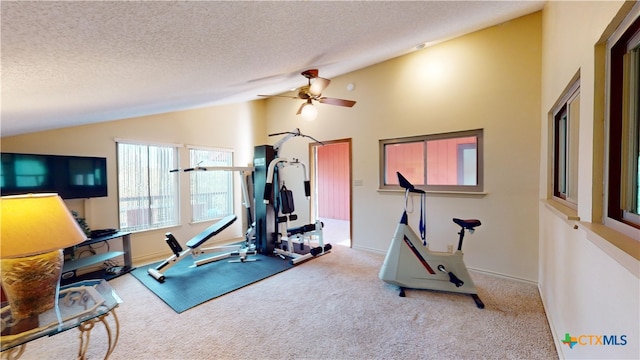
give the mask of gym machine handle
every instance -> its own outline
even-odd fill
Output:
[[[308,199],[309,198],[311,193],[310,188],[310,182],[309,180],[305,180],[304,183],[305,191],[305,195]]]
[[[270,204],[271,195],[273,191],[273,183],[268,181],[273,181],[276,168],[281,162],[283,166],[284,165],[301,166],[304,174],[304,180],[305,194],[308,199],[311,193],[310,184],[305,164],[296,159],[289,160],[285,158],[276,158],[269,163],[267,170],[267,181],[265,185],[265,190],[263,198],[263,202],[266,204]]]
[[[273,184],[268,182],[266,183],[265,184],[265,189],[263,197],[263,200],[265,204],[269,204],[270,200],[270,195],[272,194],[273,188]],[[309,198],[311,193],[310,188],[310,183],[309,179],[304,181],[305,195],[308,199]]]
[[[265,204],[269,204],[270,200],[270,195],[272,194],[273,190],[273,184],[269,182],[268,181],[265,185],[265,189],[264,193],[263,200]]]

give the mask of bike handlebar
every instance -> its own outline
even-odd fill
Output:
[[[420,189],[415,188],[400,172],[396,172],[398,177],[399,183],[400,186],[405,189],[409,192],[423,194],[425,193],[425,191]]]

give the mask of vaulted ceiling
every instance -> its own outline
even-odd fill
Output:
[[[321,76],[330,78],[372,65],[413,51],[418,44],[440,42],[540,10],[545,1],[330,1],[133,1],[2,1],[0,5],[1,27],[1,137],[56,128],[256,99],[258,94],[277,94],[305,84],[299,72],[318,67]]]

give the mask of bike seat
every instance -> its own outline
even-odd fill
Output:
[[[464,220],[456,218],[453,218],[453,222],[462,227],[466,229],[472,230],[476,227],[480,226],[481,224],[480,220],[474,219],[470,219]]]

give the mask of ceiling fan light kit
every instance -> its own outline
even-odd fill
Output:
[[[313,104],[309,103],[303,103],[301,111],[301,115],[304,120],[311,121],[315,120],[317,117],[317,110]]]
[[[310,69],[301,73],[307,80],[307,85],[299,87],[297,96],[293,96],[275,95],[271,96],[267,95],[259,95],[257,96],[278,97],[283,97],[295,99],[301,99],[306,101],[300,106],[296,115],[301,115],[305,120],[312,121],[317,117],[317,110],[311,101],[317,101],[321,103],[346,107],[353,107],[357,101],[341,99],[322,97],[321,94],[329,85],[331,80],[319,77],[317,69]]]

